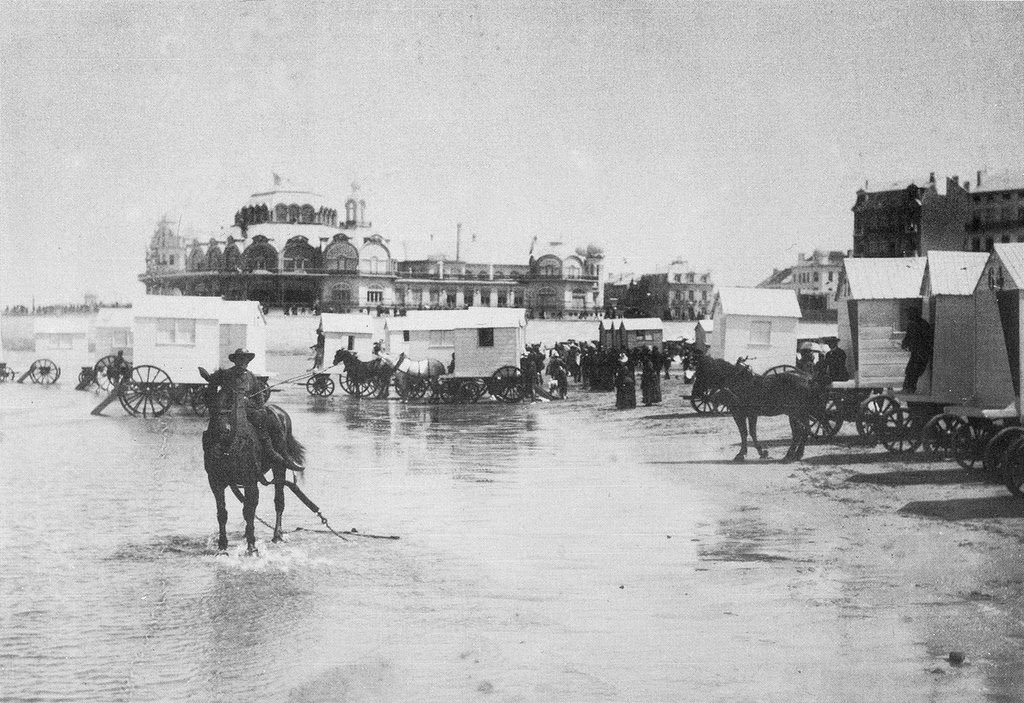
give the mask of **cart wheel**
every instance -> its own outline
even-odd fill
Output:
[[[921,441],[924,452],[930,455],[935,459],[944,460],[955,456],[955,446],[953,440],[959,427],[965,424],[956,414],[942,413],[931,418],[924,426],[921,433]]]
[[[732,398],[732,392],[726,389],[717,389],[711,393],[710,398],[713,408],[714,414],[727,414],[731,412],[730,402]]]
[[[378,394],[379,390],[377,379],[370,377],[356,383],[356,395],[361,398],[370,398],[375,396]]]
[[[523,385],[523,376],[520,368],[513,366],[503,366],[496,370],[487,382],[487,390],[497,399],[506,402],[520,402],[526,395]]]
[[[168,375],[158,367],[149,365],[142,365],[133,368],[128,380],[119,396],[119,400],[126,411],[133,416],[150,417],[157,417],[163,415],[171,406],[171,393],[173,386]]]
[[[711,389],[706,389],[700,396],[692,395],[690,401],[692,406],[699,415],[708,415],[716,413],[715,404],[712,400],[712,395],[715,391]]]
[[[977,428],[969,422],[962,422],[955,430],[951,441],[952,445],[954,458],[961,467],[968,471],[981,473],[985,445],[991,435]]]
[[[191,393],[191,408],[193,413],[199,417],[206,417],[209,413],[209,406],[205,387],[194,387]]]
[[[309,394],[315,396],[324,397],[332,395],[335,388],[335,384],[328,374],[315,374],[306,381],[306,389]]]
[[[358,389],[353,378],[351,380],[347,374],[339,374],[339,386],[345,393],[351,396],[358,396]]]
[[[1003,453],[1000,460],[1003,482],[1012,495],[1016,497],[1024,497],[1024,436],[1014,440]]]
[[[888,408],[877,426],[880,441],[889,452],[902,455],[912,453],[920,445],[920,435],[918,424],[911,413],[894,403],[892,407]]]
[[[58,365],[54,362],[48,359],[38,359],[33,362],[29,371],[29,376],[34,384],[46,385],[50,385],[54,383],[59,379],[61,371]]]
[[[95,372],[89,367],[84,367],[80,372],[78,379],[78,386],[83,388],[96,379]]]
[[[438,383],[435,389],[435,396],[438,401],[442,403],[449,404],[456,402],[459,383],[453,379],[438,379]]]
[[[120,378],[121,369],[119,369],[116,355],[107,355],[98,360],[93,368],[95,376],[95,381],[100,388],[105,391],[111,391]]]
[[[761,376],[767,376],[791,373],[802,376],[807,376],[796,367],[796,366],[788,364],[783,364],[771,367],[764,372]]]
[[[376,393],[371,397],[375,397],[379,399],[388,399],[390,395],[391,380],[391,376],[389,373],[388,375],[380,376],[374,378],[374,386]]]
[[[483,380],[477,379],[464,379],[456,383],[455,393],[455,402],[462,404],[476,403],[486,391],[486,385]]]
[[[414,377],[402,372],[395,372],[395,387],[400,397],[404,400],[414,400],[423,398],[427,391],[429,386],[428,381],[420,377]]]
[[[879,426],[882,422],[887,411],[894,407],[900,407],[891,396],[877,394],[868,397],[859,405],[855,422],[858,435],[871,441],[871,445],[879,441]]]
[[[1017,426],[1013,426],[1002,429],[998,432],[986,443],[983,455],[983,468],[989,480],[998,481],[1003,479],[1002,459],[1008,448],[1019,439],[1024,438],[1024,428]]]
[[[843,423],[842,415],[834,397],[828,397],[825,401],[823,408],[819,411],[811,416],[809,422],[809,428],[812,436],[822,438],[830,438],[835,436],[839,431]]]

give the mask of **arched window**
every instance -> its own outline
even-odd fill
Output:
[[[316,250],[310,245],[305,237],[297,236],[289,240],[286,245],[282,254],[284,271],[299,271],[316,268]]]
[[[288,222],[288,208],[286,204],[280,203],[275,206],[275,221],[281,223]]]
[[[560,278],[562,274],[562,267],[561,262],[556,256],[543,256],[538,260],[537,264],[540,275],[544,277],[555,278]]]
[[[359,267],[359,256],[357,250],[350,242],[343,238],[339,237],[334,240],[327,248],[324,253],[325,267],[331,271],[357,272]]]
[[[242,260],[241,253],[234,242],[229,242],[224,251],[224,261],[223,265],[225,270],[237,270],[241,268]]]
[[[346,213],[345,220],[346,220],[345,224],[351,226],[355,225],[357,221],[357,202],[353,199],[348,199],[345,204],[345,209]]]
[[[300,209],[299,205],[294,203],[288,206],[288,223],[295,223],[299,221],[300,215]]]
[[[304,204],[301,209],[301,222],[304,224],[313,224],[315,216],[315,212],[312,206],[308,204]]]
[[[267,238],[261,235],[257,235],[242,254],[243,268],[248,271],[259,270],[264,270],[273,271],[277,269],[278,258],[276,249],[268,242]]]
[[[344,305],[352,304],[352,291],[350,286],[346,284],[335,284],[330,291],[330,298],[331,302]]]
[[[552,310],[557,308],[557,294],[555,290],[551,288],[540,288],[537,293],[537,299],[538,307],[542,310]]]
[[[580,289],[574,289],[572,293],[573,308],[578,309],[585,309],[587,302],[587,291]]]
[[[568,258],[565,262],[563,268],[563,274],[566,279],[576,279],[580,278],[582,271],[581,263],[578,259],[572,258]]]

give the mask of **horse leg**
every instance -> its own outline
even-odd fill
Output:
[[[756,429],[758,417],[756,415],[752,416],[748,416],[747,420],[749,425],[749,430],[751,439],[761,459],[764,460],[769,458],[768,452],[760,444],[756,433]]]
[[[803,458],[804,454],[805,446],[810,434],[810,430],[809,417],[805,416],[799,416],[796,420],[798,423],[800,430],[800,440],[798,446],[794,455],[794,459],[799,460]]]
[[[227,554],[228,542],[226,532],[226,524],[228,519],[228,515],[225,500],[225,492],[226,486],[222,483],[215,482],[212,476],[209,479],[210,486],[215,498],[218,524],[219,528],[218,545],[218,552]]]
[[[243,515],[245,523],[245,536],[247,544],[247,554],[251,555],[258,554],[255,542],[254,525],[255,516],[259,500],[259,488],[257,484],[245,485],[244,492]]]
[[[275,490],[274,502],[276,515],[276,518],[272,541],[275,543],[283,541],[282,526],[282,517],[285,505],[285,495],[284,491],[286,478],[284,469],[275,467],[273,471],[273,479]]]
[[[747,425],[745,416],[739,413],[734,413],[733,417],[739,431],[741,440],[741,445],[739,451],[732,461],[736,462],[744,462],[747,451]]]
[[[791,415],[789,419],[792,437],[790,446],[782,460],[783,464],[792,461],[797,458],[797,448],[799,443],[800,431],[799,425],[797,419]]]

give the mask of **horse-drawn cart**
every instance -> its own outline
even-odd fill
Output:
[[[133,304],[133,357],[142,363],[132,365],[129,373],[119,374],[117,384],[92,413],[98,414],[116,399],[130,416],[159,417],[176,404],[187,408],[197,415],[206,415],[206,382],[199,373],[200,366],[212,369],[230,366],[227,355],[236,348],[246,347],[256,355],[249,368],[257,377],[266,380],[265,329],[266,323],[258,302],[252,301],[226,301],[215,297],[146,296]]]

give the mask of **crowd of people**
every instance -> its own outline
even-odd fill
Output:
[[[693,346],[684,342],[676,349],[667,351],[656,345],[646,345],[630,349],[606,348],[598,343],[569,341],[556,344],[545,352],[538,343],[527,347],[520,360],[525,393],[533,400],[542,395],[560,398],[567,397],[570,378],[584,390],[599,391],[616,391],[616,408],[622,409],[635,408],[637,404],[636,386],[639,373],[640,401],[645,407],[662,402],[661,380],[671,378],[671,365],[678,364],[685,377],[689,377],[697,351]],[[546,387],[543,380],[546,373],[550,382]]]

